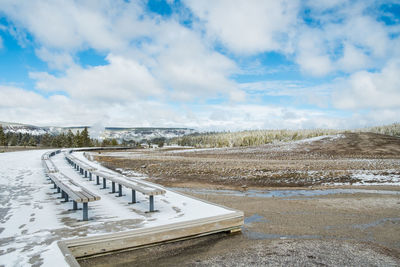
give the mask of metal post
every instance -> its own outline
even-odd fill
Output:
[[[57,187],[55,183],[54,182],[54,187],[52,188],[56,189]]]
[[[85,202],[83,204],[83,221],[88,221],[88,204],[89,203]]]
[[[60,193],[61,192],[60,187],[57,187],[57,193]]]
[[[150,202],[150,212],[153,212],[154,210],[154,196],[152,195],[151,194],[149,198]]]
[[[61,197],[64,198],[65,198],[65,192],[63,191],[61,191]]]
[[[78,208],[77,202],[75,201],[73,201],[73,210],[77,210]]]
[[[103,176],[103,189],[106,189],[106,180]]]
[[[118,189],[119,189],[118,193],[118,197],[121,197],[122,195],[122,185],[120,184],[118,184]]]
[[[99,182],[99,177],[100,176],[96,175],[96,185],[97,185],[101,184]]]
[[[129,204],[133,204],[136,203],[136,192],[133,188],[132,191],[132,202]]]
[[[115,182],[112,182],[112,192],[110,193],[115,193]]]
[[[84,177],[87,178],[87,170],[84,170]]]
[[[69,198],[68,194],[64,193],[65,198],[65,202],[69,202]]]
[[[93,173],[89,172],[89,181],[92,181],[92,174]]]

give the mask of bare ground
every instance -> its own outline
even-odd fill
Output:
[[[342,194],[327,196],[284,198],[270,198],[227,196],[216,194],[192,194],[196,196],[217,203],[245,211],[245,224],[242,229],[242,234],[231,235],[221,234],[134,251],[115,254],[93,259],[80,261],[81,266],[244,266],[399,266],[400,262],[400,195],[378,195],[365,193],[351,194]]]
[[[370,133],[347,133],[339,138],[326,138],[312,142],[303,142],[272,144],[258,147],[232,148],[209,150],[192,150],[172,151],[168,149],[156,150],[137,150],[124,155],[107,153],[98,154],[96,158],[105,165],[113,169],[121,168],[147,174],[150,180],[167,186],[202,187],[206,186],[241,187],[289,187],[320,186],[328,183],[345,183],[352,184],[362,181],[353,173],[387,176],[400,176],[400,138]],[[369,180],[369,183],[375,183],[380,181]]]
[[[287,197],[252,197],[243,193],[239,195],[224,195],[215,190],[202,192],[195,189],[184,192],[209,201],[244,211],[245,215],[245,224],[242,229],[242,234],[234,235],[221,234],[97,258],[81,261],[82,266],[278,266],[400,266],[400,201],[399,186],[377,186],[379,194],[373,191],[367,191],[360,193]],[[400,138],[367,133],[361,134],[350,133],[336,139],[328,138],[313,142],[300,142],[288,144],[271,144],[260,147],[234,148],[201,151],[140,150],[127,153],[99,154],[97,159],[113,169],[120,168],[148,174],[151,180],[167,186],[192,188],[235,189],[246,190],[243,185],[264,190],[272,190],[282,187],[304,188],[304,186],[320,187],[328,182],[358,182],[352,175],[356,172],[371,173],[384,176],[399,175],[400,169]]]

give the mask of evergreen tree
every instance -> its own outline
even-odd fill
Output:
[[[50,147],[52,143],[51,136],[47,133],[45,134],[44,134],[41,140],[41,145],[45,147]]]
[[[89,147],[91,146],[91,142],[88,131],[87,127],[85,127],[83,131],[81,133],[80,137],[82,146],[85,147]]]
[[[110,140],[108,139],[103,139],[101,146],[104,147],[111,145],[110,144]]]
[[[79,130],[78,130],[75,135],[74,138],[74,147],[80,147],[82,146],[81,137],[80,139],[80,134]]]
[[[19,146],[23,145],[23,137],[22,133],[18,133],[17,140],[17,145],[19,145]]]
[[[28,145],[31,146],[36,146],[36,139],[32,136],[31,136],[28,142]]]
[[[15,146],[19,144],[18,143],[17,135],[13,134],[10,138],[10,144],[11,146]]]
[[[65,146],[70,148],[74,146],[74,136],[71,130],[69,129],[67,134],[66,137],[66,142]]]
[[[118,146],[118,142],[114,137],[111,141],[111,146]]]
[[[3,129],[2,125],[0,125],[0,145],[2,146],[6,146],[6,137],[4,132]]]

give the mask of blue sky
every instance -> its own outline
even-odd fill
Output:
[[[266,1],[212,0],[162,1],[34,1],[0,0],[0,106],[0,120],[41,125],[69,126],[78,125],[179,127],[190,127],[202,130],[329,128],[351,128],[399,122],[400,102],[400,1],[349,1],[343,0],[309,1],[287,0]]]

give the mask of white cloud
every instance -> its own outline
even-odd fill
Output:
[[[309,1],[308,4],[311,9],[311,16],[317,26],[313,25],[300,25],[297,37],[299,41],[296,54],[296,60],[303,71],[315,76],[323,76],[334,72],[341,71],[349,73],[360,70],[371,68],[381,68],[383,63],[393,56],[393,54],[398,54],[399,49],[397,45],[398,39],[388,37],[395,32],[399,33],[399,29],[387,26],[379,22],[369,10],[374,3],[358,1],[334,1],[324,2]]]
[[[231,60],[205,46],[197,34],[175,23],[167,23],[160,26],[160,35],[157,36],[156,43],[159,49],[157,58],[155,57],[156,63],[153,68],[155,76],[167,87],[172,90],[171,97],[176,99],[185,101],[197,98],[205,99],[215,97],[221,94],[234,96],[232,98],[236,100],[240,94],[237,84],[228,78],[231,74],[238,70],[236,64]]]
[[[0,108],[10,108],[19,107],[32,108],[45,102],[43,97],[32,91],[27,91],[16,87],[0,85]]]
[[[299,38],[298,45],[298,50],[296,62],[301,66],[302,70],[306,72],[316,76],[322,76],[327,74],[332,71],[333,67],[330,59],[327,53],[326,54],[324,40],[320,37],[324,33],[320,30],[311,30],[305,29]]]
[[[334,103],[336,107],[343,109],[376,108],[381,109],[396,108],[400,108],[400,92],[399,88],[400,82],[400,61],[396,60],[388,63],[381,71],[377,72],[360,71],[353,74],[348,79],[343,79],[338,82],[334,96]]]
[[[365,54],[363,50],[358,48],[353,45],[345,43],[344,45],[344,49],[343,56],[337,61],[337,65],[338,69],[345,70],[343,71],[350,72],[367,68],[372,65],[370,58]]]
[[[68,68],[72,67],[76,64],[75,63],[72,56],[69,53],[65,52],[50,51],[50,50],[44,47],[43,47],[39,49],[36,49],[36,55],[42,60],[48,63],[48,64],[51,69],[64,70]]]
[[[30,77],[37,81],[36,85],[39,90],[48,91],[66,91],[73,99],[83,99],[91,101],[118,102],[128,102],[139,98],[141,99],[148,96],[160,96],[164,91],[153,77],[146,67],[133,60],[110,54],[107,58],[110,64],[101,66],[91,67],[84,69],[80,67],[74,67],[67,70],[65,75],[58,77],[45,73],[30,73]]]
[[[123,45],[121,37],[115,34],[112,22],[117,19],[126,9],[139,8],[136,4],[120,3],[112,1],[103,1],[99,2],[95,1],[24,1],[3,1],[0,9],[5,13],[14,21],[16,25],[25,28],[34,35],[38,42],[47,47],[59,49],[78,49],[84,46],[89,46],[98,49],[104,49],[117,48]]]
[[[184,1],[195,17],[191,26],[179,24],[181,13],[168,17],[148,13],[142,1],[35,1],[3,0],[0,9],[10,23],[7,30],[22,44],[32,39],[37,56],[58,72],[31,72],[30,76],[42,94],[6,86],[0,87],[1,99],[7,99],[0,104],[2,115],[15,121],[68,124],[89,124],[101,121],[109,125],[124,126],[138,125],[145,126],[188,126],[209,129],[332,127],[347,125],[345,119],[329,112],[263,105],[262,96],[281,96],[297,100],[289,103],[292,107],[302,102],[325,107],[335,106],[340,109],[370,109],[383,112],[385,121],[395,117],[393,112],[399,109],[399,77],[400,39],[392,37],[399,33],[399,27],[389,27],[378,21],[367,9],[373,2],[335,0],[331,1],[306,1],[302,7],[297,0],[255,1]],[[295,62],[304,74],[321,77],[344,72],[346,77],[337,82],[309,86],[303,81],[260,81],[253,83],[239,84],[230,78],[236,74],[272,75],[276,69],[270,69],[259,54],[273,50]],[[88,49],[107,54],[107,65],[83,67],[76,61],[77,53]],[[379,120],[372,113],[354,116],[355,123]],[[255,64],[246,70],[238,69],[242,58]],[[216,98],[224,102],[224,106],[207,105],[207,100]],[[301,17],[306,7],[313,22],[305,23]],[[330,98],[331,87],[335,89],[334,97]],[[222,45],[222,52],[214,47]],[[376,72],[366,71],[375,68]],[[56,94],[46,98],[47,94]]]
[[[275,50],[276,51],[291,51],[291,36],[297,21],[298,1],[288,1],[284,0],[274,1],[265,1],[261,0],[247,1],[236,0],[214,1],[197,1],[189,0],[185,2],[195,15],[205,24],[206,30],[210,38],[218,40],[233,51],[239,54],[253,54],[259,52]]]

